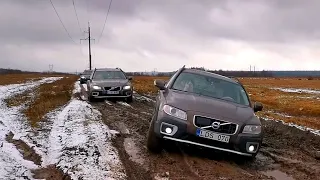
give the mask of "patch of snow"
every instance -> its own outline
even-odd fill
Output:
[[[34,146],[31,142],[31,140],[27,138],[28,133],[31,129],[24,116],[22,116],[20,112],[24,107],[24,105],[19,106],[10,108],[6,106],[4,100],[13,96],[19,94],[36,87],[44,83],[51,83],[62,78],[63,77],[52,77],[48,78],[44,78],[38,81],[33,82],[29,82],[22,84],[13,84],[4,86],[0,86],[0,149],[0,177],[3,177],[7,179],[26,179],[23,177],[27,177],[32,180],[30,169],[37,168],[37,165],[30,161],[24,160],[21,154],[15,147],[13,144],[6,142],[5,138],[8,133],[11,132],[14,134],[14,139],[20,139],[26,142],[30,146]],[[35,148],[36,152],[41,150]]]
[[[116,102],[121,105],[133,108],[130,104],[120,101]]]
[[[288,126],[297,128],[303,131],[308,131],[316,135],[319,135],[320,137],[320,130],[314,129],[308,127],[302,126],[292,123],[287,123],[282,120],[277,120],[271,117],[267,116],[263,117],[262,118],[267,121],[272,120],[272,121],[281,122],[283,124]]]
[[[105,100],[105,103],[111,106],[113,105],[107,100]]]
[[[147,112],[141,112],[144,114],[149,115],[153,115],[151,113]]]
[[[156,101],[152,99],[145,96],[140,95],[138,94],[134,94],[133,98],[134,96],[134,99],[142,101],[153,102],[154,102]]]
[[[117,132],[111,130],[101,122],[100,112],[92,107],[91,105],[84,101],[73,99],[62,110],[52,113],[48,120],[53,122],[48,142],[48,151],[47,155],[44,159],[43,165],[55,164],[70,175],[72,179],[113,179],[124,178],[125,176],[122,165],[116,150],[111,144],[110,139]]]
[[[88,91],[87,84],[82,84],[82,87],[86,90],[84,91]]]
[[[76,81],[74,85],[74,87],[73,94],[80,93],[81,92],[81,88],[80,83],[79,81]]]
[[[284,117],[289,118],[293,116],[289,115],[288,115],[284,113],[282,113],[271,111],[266,111],[266,112],[278,115]]]
[[[301,93],[316,94],[320,94],[320,90],[303,89],[298,88],[273,88],[271,89],[279,90],[283,92],[296,93]]]
[[[9,143],[5,140],[6,136],[9,132],[9,129],[2,124],[0,122],[0,177],[6,179],[25,179],[22,177],[27,177],[32,180],[32,174],[30,170],[30,169],[34,169],[39,167],[33,163],[30,161],[24,160],[21,154],[16,148],[13,144]]]

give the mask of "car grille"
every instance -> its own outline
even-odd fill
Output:
[[[121,87],[104,87],[105,90],[114,91],[120,91],[121,89]]]
[[[195,116],[194,121],[194,125],[200,128],[201,128],[212,131],[222,133],[229,134],[233,134],[236,132],[237,128],[238,125],[236,124],[225,121],[219,120],[216,119],[199,116]],[[213,128],[213,124],[214,122],[218,122],[215,124],[220,124],[220,126],[216,129]]]

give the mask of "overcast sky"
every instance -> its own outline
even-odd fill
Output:
[[[49,0],[0,0],[0,51],[1,55],[0,62],[0,68],[16,68],[26,70],[44,71],[49,69],[49,64],[53,64],[54,71],[82,71],[89,67],[88,58],[88,41],[79,42],[81,38],[86,38],[88,34],[84,33],[90,20],[92,38],[96,39],[92,46],[92,59],[93,67],[120,67],[126,71],[148,71],[156,69],[160,71],[172,71],[185,65],[188,67],[193,66],[205,67],[209,69],[238,70],[249,70],[250,65],[256,66],[256,70],[320,70],[320,24],[317,20],[320,15],[320,0],[157,0],[113,0],[108,19],[103,34],[99,40],[110,0],[74,0],[80,23],[80,31],[75,13],[72,0],[52,0],[65,26],[75,43],[69,38],[53,8]]]

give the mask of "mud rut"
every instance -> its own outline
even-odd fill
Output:
[[[255,161],[251,162],[244,162],[234,155],[219,152],[215,152],[205,149],[200,149],[173,144],[159,154],[153,154],[148,152],[146,146],[146,136],[153,109],[153,102],[135,93],[134,101],[129,105],[123,102],[117,102],[105,101],[92,103],[102,114],[103,121],[112,129],[120,132],[117,137],[113,139],[113,144],[118,150],[122,162],[125,168],[128,179],[138,180],[151,179],[219,179],[223,180],[232,179],[317,179],[320,175],[320,137],[307,132],[303,132],[295,128],[292,128],[273,121],[262,121],[266,132],[265,139],[262,148]]]

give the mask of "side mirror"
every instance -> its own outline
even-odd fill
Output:
[[[165,86],[165,82],[161,80],[155,80],[154,83],[154,85],[160,89],[161,90],[165,90],[166,89]]]
[[[132,81],[130,80],[134,79],[132,77],[128,77],[128,80]]]
[[[255,112],[262,111],[263,107],[262,103],[259,102],[255,102],[254,105],[253,109],[254,111]]]

